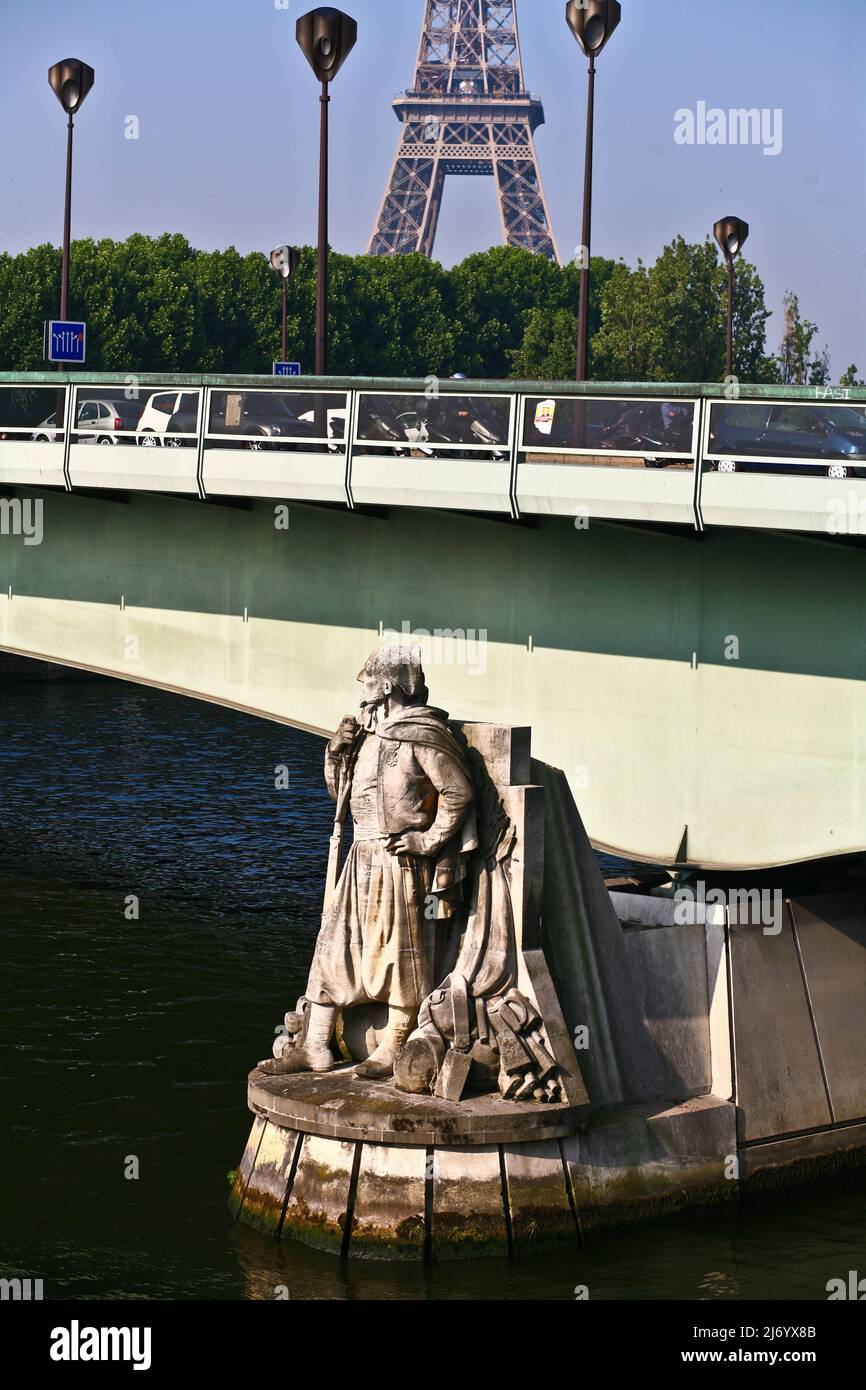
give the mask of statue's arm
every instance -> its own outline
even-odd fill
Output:
[[[467,816],[473,801],[473,791],[471,782],[457,762],[444,752],[422,745],[415,745],[414,751],[416,760],[436,789],[438,796],[437,814],[431,826],[424,832],[415,832],[412,838],[421,842],[421,848],[415,851],[431,857],[435,856],[453,836]]]
[[[326,747],[324,766],[324,773],[327,789],[332,800],[337,801],[339,779],[345,770],[354,739],[358,736],[358,724],[353,716],[348,716],[342,720],[335,734]]]
[[[328,793],[334,802],[337,798],[337,782],[342,760],[341,755],[333,751],[331,743],[326,746],[324,765],[324,775]]]

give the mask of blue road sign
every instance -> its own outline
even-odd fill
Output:
[[[52,362],[60,362],[84,364],[86,355],[86,326],[85,322],[59,321],[45,321],[45,360]]]
[[[276,376],[301,376],[301,364],[297,362],[274,362],[273,367],[273,374]]]

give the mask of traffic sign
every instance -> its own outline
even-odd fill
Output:
[[[44,327],[44,357],[46,361],[80,364],[85,363],[86,351],[86,323],[67,321],[46,321]]]
[[[301,376],[301,364],[297,362],[273,362],[273,374],[276,376]]]

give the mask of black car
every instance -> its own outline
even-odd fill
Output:
[[[291,447],[295,443],[317,438],[315,420],[301,420],[282,396],[272,392],[217,391],[212,394],[208,433],[238,439],[238,446],[251,450]]]

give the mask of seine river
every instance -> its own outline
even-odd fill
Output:
[[[261,1236],[227,1217],[227,1174],[240,1159],[249,1129],[244,1080],[252,1063],[269,1053],[274,1026],[302,991],[316,930],[330,822],[319,741],[288,729],[189,700],[112,682],[17,682],[0,683],[0,890],[4,993],[2,1040],[3,1136],[0,1275],[42,1278],[46,1299],[269,1299],[283,1285],[294,1299],[573,1299],[575,1286],[587,1285],[592,1299],[824,1299],[827,1280],[866,1269],[866,1178],[721,1215],[702,1215],[600,1237],[584,1251],[522,1263],[481,1262],[424,1268],[349,1262]],[[276,789],[276,769],[288,769],[288,788]]]

